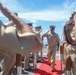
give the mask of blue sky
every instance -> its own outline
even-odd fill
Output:
[[[35,26],[40,26],[41,24],[43,31],[42,29],[42,33],[41,34],[45,33],[49,28],[50,25],[54,25],[56,26],[55,33],[56,31],[59,35],[60,39],[61,39],[63,27],[65,23],[69,18],[70,17],[72,12],[75,11],[76,11],[76,0],[0,0],[0,2],[1,2],[9,9],[13,12],[17,12],[18,13],[20,18],[25,22],[27,23],[29,22],[33,22],[33,30]],[[0,11],[0,19],[4,22],[2,23],[6,23],[8,20],[3,14],[2,15]]]

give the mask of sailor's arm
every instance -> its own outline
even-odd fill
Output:
[[[24,22],[17,16],[13,13],[6,7],[1,3],[0,4],[0,9],[1,11],[5,16],[11,20],[13,20],[13,21],[17,26],[18,28],[22,33],[27,31],[28,32],[33,32],[33,30],[31,30],[29,26]]]
[[[46,34],[44,34],[43,33],[42,38],[46,37]]]
[[[0,9],[3,14],[8,18],[10,18],[11,13],[1,2],[0,5]]]
[[[50,31],[48,30],[47,32],[42,35],[42,37],[47,37],[47,33]]]
[[[14,22],[12,21],[10,21],[4,24],[6,27],[10,26],[14,26]]]
[[[44,39],[44,37],[47,37],[47,33],[50,31],[48,30],[47,32],[42,35],[42,42]]]

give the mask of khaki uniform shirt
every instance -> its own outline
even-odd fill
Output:
[[[51,34],[51,31],[48,31],[45,36],[47,37],[47,41],[48,41],[49,48],[54,47],[56,47],[56,43],[60,41],[58,34],[54,32],[54,34]]]

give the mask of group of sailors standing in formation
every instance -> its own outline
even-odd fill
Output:
[[[0,4],[0,10],[9,20],[9,22],[5,24],[0,20],[0,58],[1,70],[0,75],[11,75],[12,71],[14,67],[15,64],[17,68],[17,75],[20,75],[21,73],[21,67],[22,57],[25,57],[25,67],[24,65],[25,70],[31,70],[31,68],[29,62],[31,54],[32,53],[36,53],[36,60],[38,60],[38,54],[40,50],[41,54],[42,54],[43,42],[44,37],[48,38],[47,39],[48,45],[48,51],[47,56],[49,63],[49,67],[50,65],[52,69],[51,70],[53,73],[55,70],[55,61],[56,47],[58,47],[57,51],[58,50],[60,50],[61,56],[61,58],[63,62],[64,68],[62,70],[64,71],[65,75],[76,75],[76,33],[75,35],[76,31],[76,12],[73,12],[70,18],[65,24],[64,28],[63,29],[63,33],[64,39],[62,43],[63,44],[60,44],[60,40],[59,36],[55,31],[55,26],[53,25],[49,26],[49,30],[45,33],[42,35],[42,39],[40,34],[42,30],[41,26],[35,27],[35,31],[33,31],[32,27],[32,23],[27,23],[27,24],[24,22],[19,18],[17,13],[13,13],[6,7],[1,3]],[[43,60],[42,58],[41,56],[41,60]]]

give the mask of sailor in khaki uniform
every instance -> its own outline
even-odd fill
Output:
[[[4,50],[5,51],[15,51],[13,52],[18,53],[24,56],[29,56],[31,52],[38,52],[40,49],[41,51],[41,49],[43,46],[42,41],[37,37],[32,29],[30,29],[30,27],[17,16],[14,14],[6,7],[1,3],[0,4],[0,9],[3,14],[8,18],[13,21],[16,25],[16,27],[12,26],[6,27],[5,29],[5,26],[1,25],[0,26],[0,43],[1,41],[0,45],[0,49]]]
[[[72,64],[70,68],[71,68],[71,74],[70,73],[70,71],[68,75],[75,75],[76,75],[76,35],[75,37],[76,31],[75,33],[76,27],[75,29],[76,25],[76,13],[74,13],[73,15],[72,13],[71,19],[70,17],[69,21],[66,22],[65,26],[65,30],[64,30],[66,38],[66,41],[69,43],[68,48],[69,55],[71,58],[71,62]],[[68,66],[70,63],[69,61],[69,64],[67,63]],[[74,22],[74,20],[75,20],[75,21]]]
[[[26,57],[25,56],[25,61],[24,66],[25,70],[30,71],[31,69],[29,62],[30,64],[30,55]],[[31,30],[33,26],[32,27],[32,22],[28,23],[26,23],[30,26]]]
[[[30,60],[30,56],[26,57],[25,58],[25,66],[24,64],[25,70],[30,71],[31,69],[29,62]],[[39,27],[35,27],[35,31],[36,35],[40,38],[38,39],[42,39],[40,37],[40,32],[42,31],[41,26],[37,26]],[[35,53],[33,53],[31,54],[35,57],[32,59],[37,60],[38,60],[38,54],[39,52]],[[32,23],[27,23],[30,27],[32,30]],[[32,63],[34,64],[34,62]],[[34,65],[32,66],[34,67]],[[34,69],[35,69],[36,68],[34,68]]]
[[[12,52],[14,51],[9,51],[1,50],[0,48],[0,62],[2,66],[1,68],[2,70],[0,73],[0,75],[7,75],[11,74],[11,72],[13,68],[14,64],[15,66],[16,58],[16,53]],[[15,26],[14,25],[13,21],[10,21],[4,25],[5,27],[11,26]],[[3,25],[3,24],[0,20],[0,25]]]
[[[76,45],[69,44],[68,47],[68,51],[71,57],[72,62],[71,75],[76,75]],[[75,34],[73,32],[75,31],[72,31],[71,35],[72,39],[75,39]]]
[[[45,33],[42,37],[47,37],[48,45],[48,55],[47,53],[48,58],[50,61],[49,60],[50,65],[52,68],[51,72],[52,70],[52,72],[56,69],[54,68],[55,62],[55,58],[56,50],[56,46],[57,44],[59,49],[59,44],[60,40],[58,34],[54,32],[55,28],[54,24],[53,26],[52,24],[50,27],[50,30]]]
[[[11,28],[11,26],[6,28],[2,25],[0,25],[0,34],[1,32],[0,37],[0,43],[1,41],[0,45],[1,49],[6,50],[11,50],[12,52],[12,50],[16,53],[18,53],[24,56],[29,56],[31,52],[38,52],[40,49],[41,51],[41,49],[43,46],[42,42],[38,37],[38,35],[37,37],[32,29],[30,29],[30,27],[17,16],[14,14],[6,7],[1,3],[0,4],[0,9],[3,14],[8,18],[11,20],[13,20],[13,21],[16,25],[16,27],[12,26]]]
[[[42,30],[41,26],[37,26],[36,28],[35,26],[35,31],[36,35],[40,38],[38,39],[41,39],[41,35],[40,34]],[[39,53],[40,52],[36,53],[36,59],[38,62],[38,55]],[[40,53],[41,53],[41,59],[42,57],[42,49]]]

